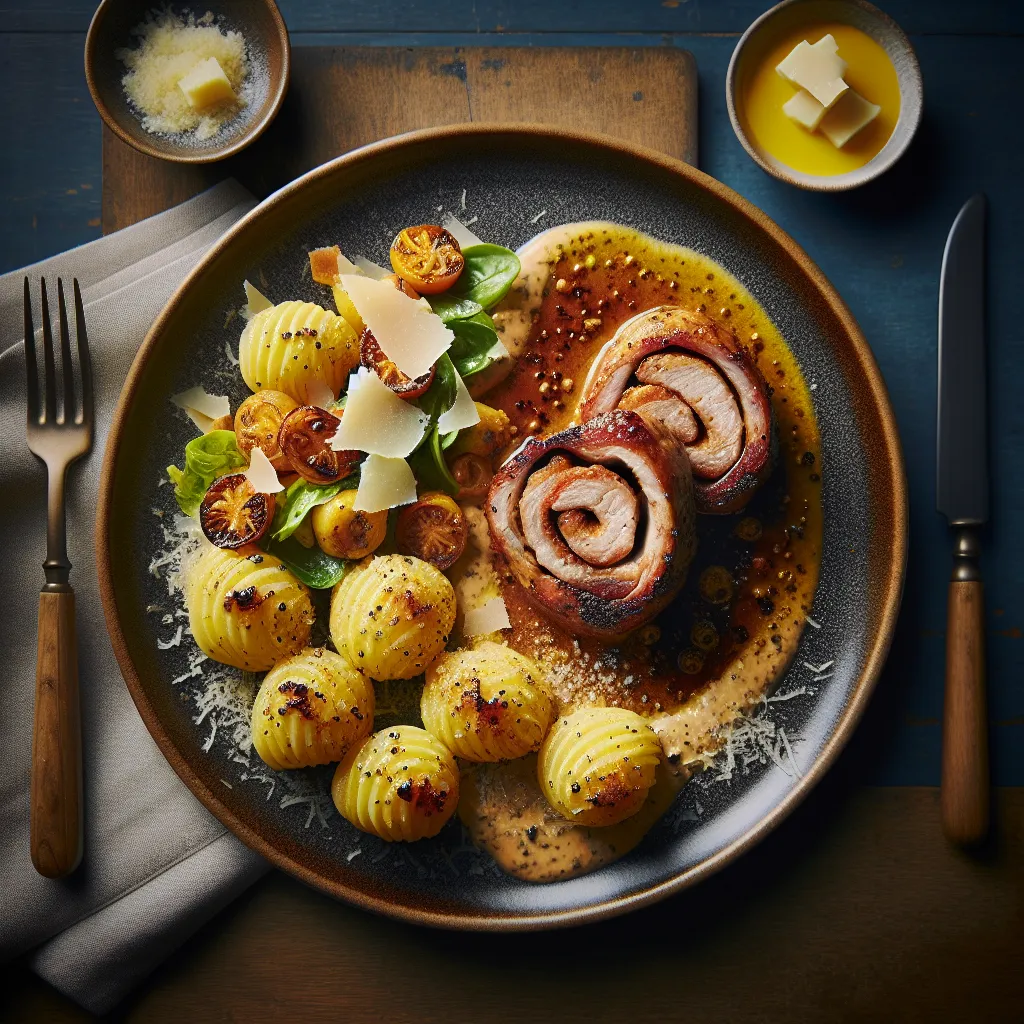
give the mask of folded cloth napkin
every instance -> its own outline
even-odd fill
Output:
[[[231,180],[171,210],[109,236],[0,279],[0,532],[6,552],[1,576],[8,608],[0,618],[0,645],[8,679],[3,718],[4,757],[0,760],[0,962],[28,953],[28,964],[43,978],[94,1013],[106,1011],[211,916],[267,870],[268,864],[225,830],[178,779],[147,732],[121,677],[106,631],[98,589],[93,540],[100,469],[113,410],[135,353],[161,307],[210,246],[255,203],[250,193]],[[24,275],[31,279],[38,327],[38,279],[78,278],[82,289],[97,392],[94,447],[69,473],[67,497],[68,545],[76,594],[84,760],[84,858],[77,871],[62,881],[38,876],[29,857],[29,778],[34,695],[36,616],[45,550],[45,472],[26,447],[26,406],[22,308]]]

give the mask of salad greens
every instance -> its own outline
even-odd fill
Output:
[[[318,547],[306,548],[293,537],[283,540],[272,540],[264,545],[265,549],[280,559],[294,574],[301,582],[314,589],[329,589],[342,579],[355,563],[353,560],[339,559],[325,553]]]
[[[248,458],[238,449],[235,432],[228,430],[216,430],[193,439],[184,448],[184,470],[172,465],[167,468],[167,474],[174,486],[174,494],[180,508],[185,515],[193,517],[197,514],[207,490],[215,479],[248,466]]]
[[[498,245],[481,243],[462,249],[465,265],[457,281],[450,290],[450,294],[478,303],[485,310],[494,306],[507,294],[521,269],[520,260],[514,251]]]
[[[490,316],[484,312],[473,317],[456,321],[449,325],[455,336],[448,353],[460,376],[464,379],[480,372],[507,355],[507,351],[499,339]]]
[[[458,430],[442,435],[436,424],[428,430],[425,442],[407,459],[422,490],[441,490],[453,496],[458,493],[459,485],[451,474],[444,457],[444,450],[451,446],[458,434]]]
[[[286,489],[283,498],[279,498],[270,532],[271,540],[282,541],[288,539],[295,532],[312,509],[326,502],[342,491],[358,487],[359,474],[355,473],[339,481],[326,485],[314,484],[302,479],[297,480]]]
[[[478,302],[454,295],[452,290],[438,294],[427,296],[428,301],[434,313],[438,315],[443,322],[450,327],[457,321],[478,315],[483,312],[483,308]]]

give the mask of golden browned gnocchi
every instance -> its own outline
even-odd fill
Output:
[[[379,731],[348,753],[337,769],[332,784],[332,796],[339,813],[358,828],[388,841],[412,841],[436,835],[455,812],[459,796],[459,770],[450,751],[433,734],[414,726],[402,725]]]
[[[266,671],[282,658],[296,653],[306,646],[315,617],[308,589],[276,557],[253,546],[230,550],[208,545],[187,567],[184,591],[191,631],[202,651],[215,661],[250,671]]]
[[[517,758],[540,747],[554,714],[554,704],[538,662],[500,644],[485,640],[473,648],[442,654],[426,671],[426,682],[421,697],[421,712],[425,727],[458,756],[471,761],[488,762]]]
[[[387,530],[388,514],[386,510],[378,512],[355,511],[353,507],[357,496],[357,489],[343,491],[313,509],[310,518],[317,542],[323,551],[334,557],[348,559],[360,559],[373,552],[384,540]]]
[[[401,555],[369,556],[337,584],[332,595],[330,617],[331,636],[338,651],[347,656],[358,670],[377,680],[409,679],[423,672],[445,646],[455,620],[456,598],[452,585],[440,571],[420,559]]]
[[[309,388],[316,380],[326,385],[335,396],[339,393],[349,373],[360,362],[358,337],[345,319],[313,303],[297,301],[287,301],[259,312],[249,320],[241,335],[239,346],[239,369],[246,384],[255,392],[267,388],[283,392],[300,404],[317,404],[318,388],[310,394]]]
[[[374,700],[373,685],[352,667],[347,659],[325,648],[309,648],[276,664],[264,678],[251,711],[252,742],[255,750],[266,764],[275,769],[293,769],[340,761],[351,747],[358,744],[372,731]]]
[[[657,736],[645,719],[630,710],[616,707],[594,707],[580,710],[558,720],[545,738],[538,757],[538,781],[551,806],[570,821],[589,826],[607,826],[617,823],[639,811],[655,781],[655,773],[661,758],[661,748]]]
[[[476,424],[461,431],[447,453],[448,457],[453,459],[465,454],[470,454],[485,458],[490,458],[509,444],[513,436],[510,419],[504,411],[477,401],[475,405],[480,419]]]

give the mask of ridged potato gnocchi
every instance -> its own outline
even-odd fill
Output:
[[[617,823],[639,811],[655,781],[655,773],[661,758],[661,747],[656,734],[644,718],[627,709],[615,707],[592,707],[579,710],[557,721],[545,739],[538,757],[538,781],[551,806],[568,820],[588,826],[608,826]]]
[[[344,318],[313,303],[293,300],[280,303],[256,314],[246,324],[239,341],[239,369],[246,384],[254,392],[267,388],[285,393],[301,405],[313,402],[308,386],[315,381],[321,381],[337,396],[350,372],[359,362],[359,341],[354,331]]]
[[[251,546],[233,551],[206,545],[187,568],[184,588],[191,632],[202,651],[215,661],[253,672],[270,670],[277,661],[301,650],[307,645],[315,616],[308,589],[273,555]]]
[[[340,760],[352,746],[361,742],[372,730],[375,697],[372,685],[341,656],[325,648],[309,648],[276,664],[264,678],[251,711],[252,746],[269,767],[280,770],[327,764]]]
[[[332,796],[339,813],[359,829],[387,841],[413,841],[436,835],[455,812],[459,796],[459,770],[451,753],[436,737],[419,727],[403,725],[379,731],[349,753],[337,768],[332,785]]]
[[[331,601],[330,624],[331,636],[339,652],[347,656],[358,670],[377,680],[409,679],[421,673],[444,648],[455,621],[456,599],[452,583],[432,565],[413,557],[393,554],[370,557],[359,564],[336,586]]]
[[[550,725],[554,712],[554,703],[537,662],[501,644],[486,640],[473,648],[444,653],[428,668],[421,698],[421,712],[425,727],[461,758],[478,762],[491,762],[517,758],[539,748]]]

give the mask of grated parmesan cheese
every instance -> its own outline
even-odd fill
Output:
[[[185,19],[166,10],[149,14],[148,19],[132,31],[140,39],[137,48],[120,48],[114,54],[128,69],[122,81],[127,96],[142,115],[142,126],[151,133],[174,135],[191,132],[197,141],[210,139],[247,104],[246,85],[250,77],[244,38],[238,31],[227,31],[216,25],[210,11],[198,19],[190,13]],[[236,99],[200,110],[194,108],[179,84],[209,59],[216,60]]]

